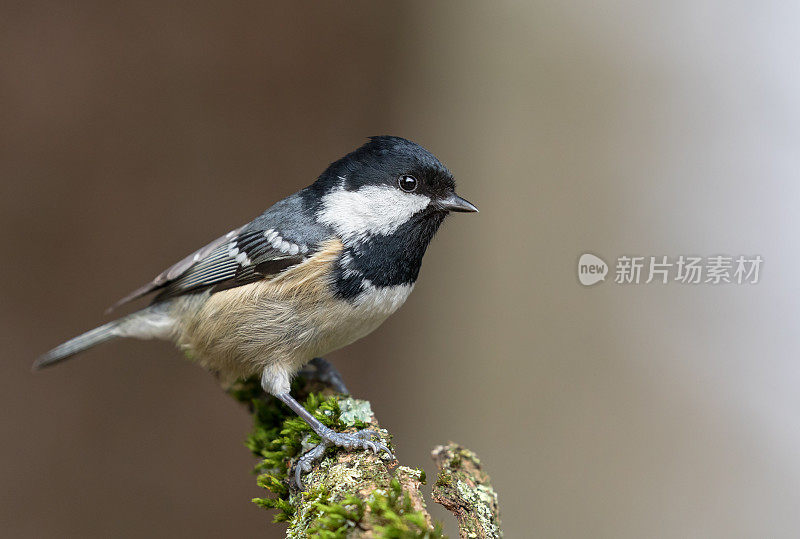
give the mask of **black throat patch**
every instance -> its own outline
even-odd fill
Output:
[[[375,235],[345,246],[334,273],[335,287],[338,296],[347,299],[352,299],[359,295],[366,281],[377,287],[386,287],[407,284],[412,284],[416,281],[426,249],[445,217],[447,213],[431,210],[424,210],[399,227],[395,232],[389,235]]]

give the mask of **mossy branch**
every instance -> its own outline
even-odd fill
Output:
[[[439,471],[433,490],[433,500],[442,505],[454,514],[458,520],[461,538],[496,538],[502,536],[497,494],[491,485],[489,476],[482,470],[480,461],[475,453],[450,441],[447,446],[437,446],[431,453]]]
[[[298,457],[320,441],[309,426],[279,401],[264,394],[257,379],[253,378],[236,384],[228,390],[231,395],[248,406],[254,417],[254,429],[248,437],[246,445],[260,460],[255,469],[258,484],[273,495],[252,500],[260,507],[277,510],[273,521],[288,523],[287,538],[317,537],[328,538],[350,537],[429,538],[442,537],[441,526],[433,522],[426,508],[421,488],[426,482],[425,471],[399,465],[384,454],[376,455],[368,451],[347,451],[329,448],[320,462],[307,474],[303,476],[304,488],[301,493],[294,485],[291,472]],[[335,393],[329,387],[300,378],[291,390],[310,412],[324,424],[338,431],[351,431],[368,428],[378,432],[383,442],[390,446],[391,435],[379,425],[368,402]]]

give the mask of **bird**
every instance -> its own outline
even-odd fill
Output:
[[[276,397],[307,422],[322,442],[301,457],[295,467],[295,482],[301,487],[301,478],[330,446],[393,454],[385,444],[372,440],[375,431],[337,432],[315,419],[290,393],[290,381],[306,364],[313,363],[321,370],[331,370],[322,357],[371,333],[405,302],[416,283],[425,251],[445,218],[452,212],[478,212],[475,206],[456,194],[453,174],[432,153],[414,142],[397,136],[377,136],[328,166],[312,184],[279,201],[244,226],[240,226],[190,254],[114,304],[109,311],[145,296],[153,296],[149,306],[86,332],[50,350],[35,361],[34,370],[52,366],[98,344],[120,338],[157,339],[172,341],[198,364],[230,381],[259,375],[263,390]]]

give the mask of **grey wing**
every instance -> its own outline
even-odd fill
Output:
[[[249,224],[234,230],[210,243],[164,271],[149,283],[139,288],[116,303],[111,309],[153,292],[159,292],[154,301],[160,301],[192,291],[211,287],[216,290],[238,286],[275,275],[311,256],[321,242],[330,237],[331,230],[317,223],[308,215],[298,195],[293,195],[279,202]]]
[[[215,248],[205,257],[199,260],[178,276],[161,286],[155,300],[157,302],[192,291],[212,287],[212,291],[235,287],[273,276],[290,267],[302,262],[309,253],[309,249],[285,240],[273,229],[252,229],[248,226],[230,239]]]
[[[201,260],[205,259],[221,246],[228,243],[240,233],[245,227],[243,226],[228,233],[220,237],[171,266],[158,275],[149,283],[135,290],[119,300],[106,310],[107,313],[125,304],[162,288],[169,283],[180,277]]]

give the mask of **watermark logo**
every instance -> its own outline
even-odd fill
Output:
[[[608,266],[601,258],[589,253],[581,254],[578,264],[578,277],[580,282],[585,286],[590,286],[604,280],[609,270]]]
[[[730,256],[718,255],[706,257],[683,255],[677,257],[659,256],[632,256],[625,255],[617,257],[614,271],[614,284],[649,284],[653,282],[664,284],[675,282],[683,284],[758,284],[763,259],[760,255],[748,256]],[[596,255],[585,253],[579,258],[578,271],[579,282],[587,287],[604,280],[609,270],[608,265]]]

